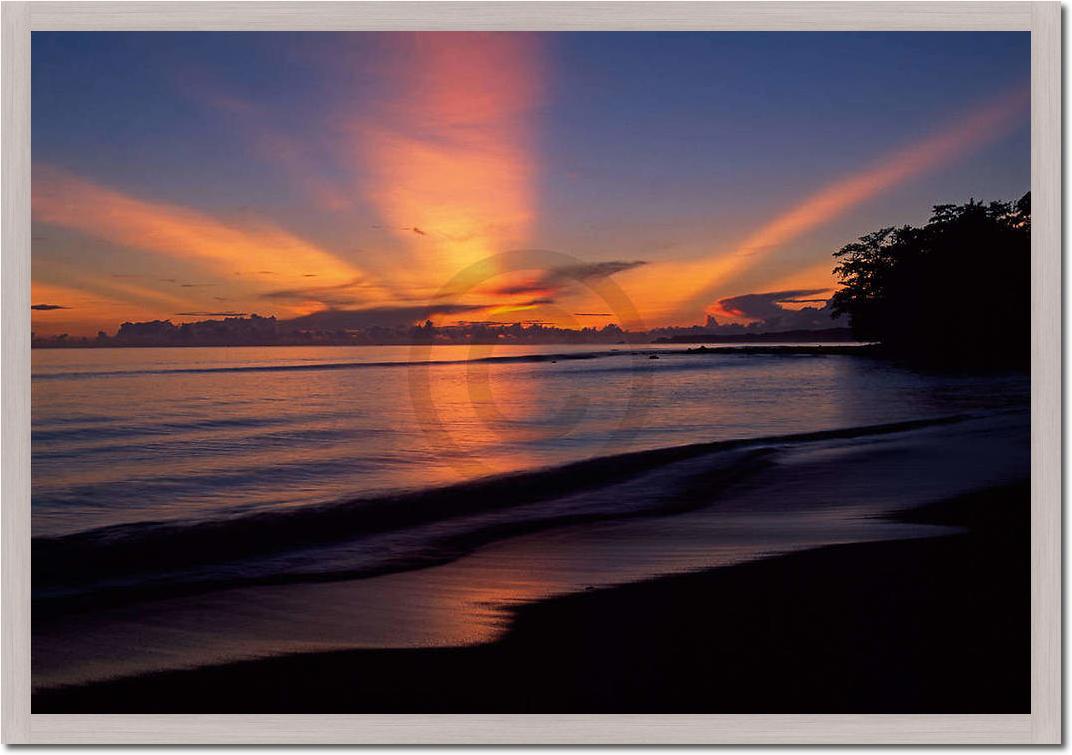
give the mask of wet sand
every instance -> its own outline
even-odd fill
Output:
[[[994,487],[894,515],[899,521],[956,528],[939,537],[830,546],[717,569],[583,592],[513,607],[511,628],[492,643],[459,648],[375,649],[287,655],[37,692],[33,712],[290,712],[330,713],[389,712],[943,713],[1012,713],[1029,711],[1029,486],[1022,483]]]

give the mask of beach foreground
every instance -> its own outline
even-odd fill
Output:
[[[496,642],[472,647],[349,651],[292,655],[43,691],[34,695],[33,712],[229,712],[233,713],[460,712],[543,713],[584,712],[830,713],[1012,713],[1029,711],[1029,485],[1024,483],[989,488],[895,515],[904,521],[957,527],[940,537],[830,546],[730,567],[575,594],[515,608],[512,628]]]

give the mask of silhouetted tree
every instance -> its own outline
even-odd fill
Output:
[[[941,364],[1001,366],[1030,364],[1030,193],[1014,203],[999,202],[936,206],[930,222],[919,228],[909,226],[884,228],[846,245],[833,255],[839,260],[834,272],[842,285],[830,302],[835,314],[848,314],[855,337],[880,342],[889,353]]]

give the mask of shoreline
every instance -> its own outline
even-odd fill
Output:
[[[417,712],[528,713],[596,712],[753,713],[1012,713],[1029,711],[1029,485],[1021,483],[984,489],[888,517],[896,521],[959,527],[962,531],[947,536],[828,546],[740,564],[566,595],[510,608],[514,620],[500,640],[470,647],[333,651],[279,656],[40,691],[33,696],[33,712],[299,713]]]
[[[37,536],[30,541],[35,562],[34,588],[47,594],[34,596],[35,607],[42,617],[92,601],[93,607],[235,587],[360,579],[430,567],[453,561],[480,546],[518,535],[529,535],[565,526],[679,514],[711,503],[691,492],[629,511],[616,508],[601,512],[561,511],[517,522],[513,528],[498,521],[488,529],[455,536],[437,544],[435,559],[426,556],[409,563],[392,562],[390,566],[346,570],[317,578],[279,574],[220,583],[206,581],[156,586],[96,589],[81,593],[85,581],[124,577],[130,563],[150,563],[157,571],[196,567],[210,557],[220,562],[342,542],[359,533],[387,532],[500,510],[506,497],[516,509],[637,479],[681,462],[706,459],[707,487],[717,481],[722,488],[763,468],[772,447],[788,443],[797,447],[824,442],[882,438],[907,432],[954,427],[981,417],[961,414],[797,433],[697,442],[595,457],[552,466],[480,477],[450,485],[347,499],[305,509],[253,512],[245,516],[204,520],[192,523],[164,520],[112,525],[55,536]],[[49,588],[76,592],[47,595]]]

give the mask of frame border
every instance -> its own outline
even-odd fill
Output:
[[[374,744],[759,744],[940,743],[1003,744],[1061,742],[1062,310],[1061,208],[1061,7],[1057,1],[869,2],[550,1],[536,2],[445,0],[306,2],[68,2],[47,0],[2,4],[2,96],[3,140],[0,358],[7,371],[0,390],[2,466],[0,524],[2,551],[2,737],[9,744],[357,743]],[[30,711],[30,173],[30,32],[36,30],[383,30],[427,30],[1019,30],[1031,32],[1032,121],[1031,130],[1032,200],[1032,550],[1031,591],[1032,605],[1031,714],[1008,715],[32,715]]]

